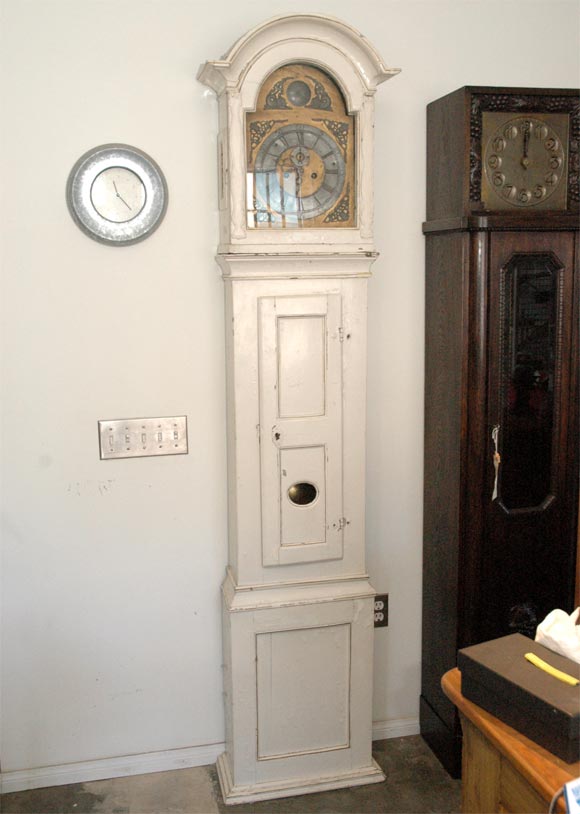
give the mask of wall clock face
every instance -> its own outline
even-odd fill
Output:
[[[67,201],[72,217],[80,228],[93,239],[111,245],[128,245],[143,239],[152,233],[159,225],[165,213],[167,205],[167,186],[160,168],[149,156],[133,147],[120,144],[108,144],[90,150],[77,161],[69,176],[67,187]]]
[[[565,209],[568,131],[568,116],[561,114],[524,114],[484,112],[482,120],[483,132],[482,150],[483,154],[482,199],[489,209],[533,208],[540,209]]]
[[[354,118],[348,115],[342,94],[332,79],[314,66],[293,64],[278,69],[265,81],[259,94],[256,112],[247,115],[246,134],[248,154],[247,189],[248,209],[248,224],[249,228],[351,227],[356,225],[355,211]]]

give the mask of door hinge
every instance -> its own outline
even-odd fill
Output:
[[[344,517],[341,517],[338,522],[337,526],[337,530],[342,531],[349,523],[348,519]]]
[[[338,328],[338,333],[339,341],[342,342],[344,341],[344,326],[343,328],[342,326]]]

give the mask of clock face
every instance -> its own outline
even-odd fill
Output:
[[[254,166],[256,194],[259,203],[274,215],[285,217],[288,223],[298,224],[302,220],[313,219],[329,211],[338,201],[344,188],[346,169],[344,156],[336,141],[327,133],[315,126],[299,123],[283,126],[266,138],[258,152]]]
[[[531,115],[515,115],[511,113],[483,113],[484,150],[483,157],[482,200],[491,209],[524,208],[561,209],[566,207],[566,175],[567,117],[557,114]]]
[[[131,220],[140,213],[146,202],[146,189],[138,175],[131,170],[123,167],[112,167],[102,171],[97,175],[92,184],[90,194],[91,201],[95,209],[103,218],[116,223],[123,223]]]
[[[305,64],[291,64],[279,68],[265,80],[259,93],[255,112],[246,115],[246,139],[248,151],[247,184],[247,223],[250,228],[309,228],[352,227],[356,225],[355,188],[355,155],[354,118],[348,114],[344,98],[339,88],[329,75],[314,66]]]
[[[121,144],[107,144],[94,148],[83,155],[72,168],[67,185],[67,203],[72,217],[81,230],[96,241],[115,246],[129,245],[149,236],[161,223],[167,207],[167,186],[160,168],[149,156],[136,148]]]

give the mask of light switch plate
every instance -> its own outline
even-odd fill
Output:
[[[183,454],[188,453],[187,422],[187,416],[144,418],[105,420],[98,421],[100,449],[100,459],[107,459]]]

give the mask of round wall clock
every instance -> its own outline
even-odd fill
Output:
[[[129,245],[147,237],[159,226],[167,207],[167,186],[162,172],[154,160],[138,149],[124,144],[107,144],[92,149],[83,155],[72,168],[67,185],[67,202],[71,215],[79,227],[91,238],[110,245]]]

